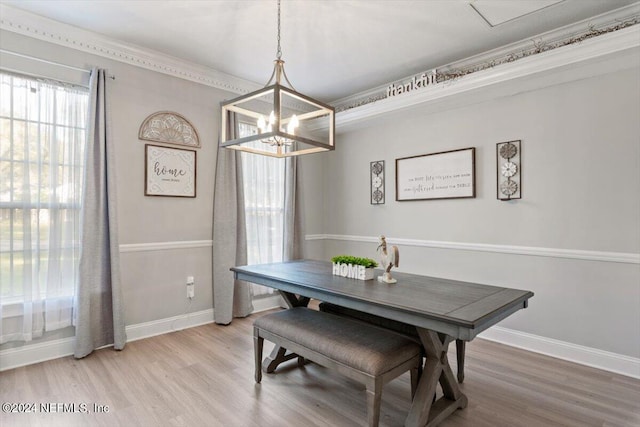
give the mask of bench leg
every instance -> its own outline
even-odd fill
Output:
[[[259,334],[259,329],[254,326],[254,347],[255,369],[255,379],[256,383],[260,383],[262,378],[262,359],[264,339]]]
[[[457,379],[460,384],[464,381],[464,372],[465,350],[466,342],[457,338],[456,342],[456,346],[457,368]]]
[[[382,381],[379,379],[374,379],[367,384],[366,395],[367,393],[367,407],[368,427],[377,427],[379,424],[381,402],[382,386]]]

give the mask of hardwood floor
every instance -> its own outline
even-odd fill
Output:
[[[252,325],[258,314],[245,319],[237,319],[229,326],[207,325],[129,343],[123,351],[101,350],[80,361],[67,357],[0,373],[0,397],[2,402],[33,403],[39,413],[1,413],[0,423],[3,427],[14,426],[273,426],[311,427],[361,426],[366,424],[366,399],[363,386],[315,364],[297,368],[295,360],[272,374],[265,374],[260,385],[254,384]],[[469,407],[456,412],[443,423],[443,427],[466,426],[640,426],[640,381],[479,339],[467,344],[465,382],[460,386],[469,399]],[[410,405],[409,375],[405,374],[384,387],[380,426],[402,426]],[[64,413],[61,406],[49,406],[58,413],[41,413],[49,404],[76,404],[77,413]],[[108,412],[94,413],[94,403],[108,408]],[[455,365],[454,345],[450,354],[451,365]],[[272,348],[265,343],[265,353]]]

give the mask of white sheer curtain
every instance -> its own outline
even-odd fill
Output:
[[[255,264],[275,262],[281,262],[283,257],[285,189],[285,160],[254,154],[242,153],[247,241],[247,264]],[[254,297],[273,294],[274,289],[253,285]],[[240,137],[250,135],[256,132],[255,128],[240,122],[239,127]],[[263,142],[253,142],[258,146]]]
[[[78,274],[80,209],[84,163],[88,98],[87,90],[57,83],[0,73],[0,343],[11,341],[29,341],[49,331],[71,326],[73,297]]]

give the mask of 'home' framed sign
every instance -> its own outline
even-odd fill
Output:
[[[154,196],[185,197],[196,198],[196,151],[190,150],[171,148],[146,144],[145,149],[145,196]]]

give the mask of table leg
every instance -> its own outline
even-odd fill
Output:
[[[283,291],[279,291],[281,295],[284,299],[289,308],[298,307],[307,307],[310,301],[310,298],[301,296],[287,292]]]
[[[302,359],[297,354],[293,353],[285,354],[287,353],[287,349],[278,345],[276,345],[272,352],[268,357],[263,360],[262,367],[263,371],[267,373],[272,373],[282,363],[292,359],[297,358]],[[299,365],[301,363],[299,360]]]
[[[276,345],[269,356],[263,361],[262,366],[263,371],[267,373],[272,373],[282,363],[295,358],[298,358],[298,366],[303,366],[305,362],[303,358],[294,353],[287,354],[287,349],[278,345]],[[280,292],[289,308],[298,307],[306,307],[309,303],[310,299],[306,297],[302,297],[288,292],[280,291]]]
[[[462,383],[464,380],[464,370],[465,352],[466,342],[462,340],[458,339],[456,342],[457,369],[457,378],[459,383]]]
[[[405,426],[410,427],[431,427],[438,424],[457,409],[467,407],[467,398],[461,391],[449,364],[447,354],[449,345],[453,339],[452,337],[429,330],[418,328],[418,332],[426,353],[424,370],[418,385]],[[438,383],[442,386],[444,396],[434,402],[436,390]]]

